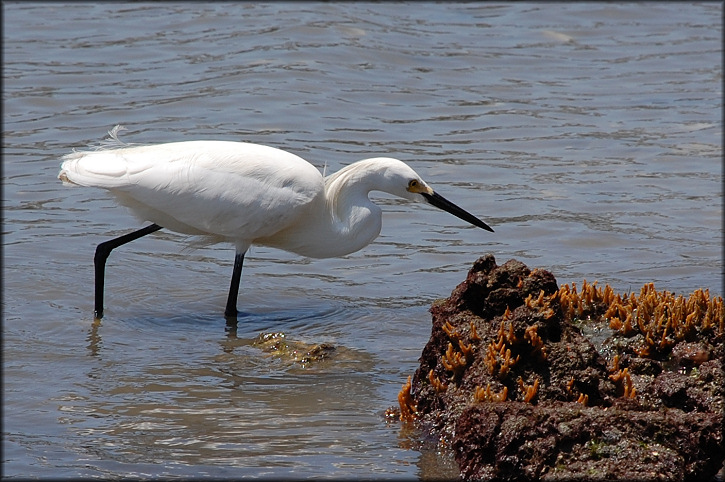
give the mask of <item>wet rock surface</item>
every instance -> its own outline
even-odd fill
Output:
[[[655,291],[653,284],[643,287],[640,295],[617,295],[608,287],[583,284],[579,294],[575,285],[559,287],[551,272],[530,268],[513,259],[498,267],[492,254],[477,259],[466,278],[447,299],[435,303],[431,309],[433,324],[431,336],[420,357],[420,366],[400,394],[400,417],[438,438],[440,445],[452,447],[463,478],[494,480],[712,480],[723,466],[725,447],[723,440],[724,333],[722,300],[699,290],[688,298]]]

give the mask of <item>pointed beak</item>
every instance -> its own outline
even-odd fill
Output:
[[[491,232],[495,231],[485,223],[476,217],[434,192],[429,193],[423,192],[421,193],[430,204],[451,214],[473,225]]]

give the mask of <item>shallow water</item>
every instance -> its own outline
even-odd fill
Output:
[[[430,333],[429,305],[448,295],[478,256],[491,251],[500,264],[511,258],[552,271],[560,283],[598,280],[620,291],[638,290],[644,282],[683,295],[701,287],[722,295],[722,9],[720,4],[369,4],[347,3],[75,4],[3,3],[4,60],[3,203],[3,475],[14,477],[235,477],[426,478],[456,475],[450,456],[419,447],[415,434],[385,422],[383,414],[416,364]],[[93,250],[98,243],[141,226],[101,190],[63,187],[56,178],[61,155],[98,142],[116,123],[128,127],[121,139],[138,143],[210,138],[257,142],[290,150],[330,173],[357,159],[385,154],[406,160],[442,194],[491,224],[495,234],[472,228],[446,213],[380,196],[385,211],[383,233],[373,245],[344,259],[309,260],[267,248],[254,248],[246,259],[239,305],[245,313],[236,330],[227,330],[222,315],[234,249],[221,245],[190,251],[187,237],[163,231],[114,251],[107,268],[106,314],[101,324],[92,322]],[[283,332],[292,343],[332,344],[336,351],[320,362],[304,364],[270,353],[253,342],[260,333]]]

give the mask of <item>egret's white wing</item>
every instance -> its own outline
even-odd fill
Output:
[[[85,152],[75,152],[65,157],[59,178],[76,184],[105,188],[113,193],[138,216],[172,230],[192,234],[207,234],[225,238],[250,240],[271,235],[293,223],[314,199],[324,195],[324,181],[318,170],[306,161],[292,154],[278,149],[254,144],[218,141],[189,141],[175,143]]]

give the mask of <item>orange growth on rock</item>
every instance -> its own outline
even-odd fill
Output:
[[[480,342],[481,340],[480,336],[477,333],[477,331],[474,323],[471,320],[470,325],[470,338],[471,342]]]
[[[608,370],[611,372],[615,372],[619,370],[620,356],[621,355],[617,354],[613,357],[613,364],[611,369]]]
[[[433,387],[437,393],[441,393],[446,391],[448,387],[448,384],[441,381],[435,374],[433,369],[431,369],[428,376],[428,379]]]
[[[473,351],[472,344],[466,344],[461,340],[458,341],[458,342],[460,350],[465,359],[466,363],[467,364],[473,361]]]
[[[503,357],[503,362],[501,362],[501,367],[499,371],[499,374],[502,378],[506,376],[510,370],[520,359],[520,355],[518,355],[514,358],[511,357],[511,349],[507,349]]]
[[[571,378],[571,379],[568,383],[567,381],[566,389],[569,394],[572,394],[575,381],[575,378]]]
[[[508,320],[511,318],[512,314],[508,306],[507,306],[502,316],[502,320]]]
[[[531,355],[538,356],[542,359],[546,359],[547,355],[542,338],[538,334],[538,325],[531,325],[525,330],[524,339],[526,339],[532,348]]]
[[[525,385],[521,377],[519,377],[517,382],[520,388],[524,395],[524,402],[529,403],[536,395],[538,391],[539,383],[539,378],[535,378],[533,385]]]
[[[596,281],[591,285],[584,280],[581,293],[577,293],[576,284],[562,286],[549,300],[558,299],[564,314],[570,319],[587,315],[602,316],[608,321],[609,327],[624,337],[642,336],[642,345],[634,350],[641,356],[648,357],[666,356],[677,343],[683,341],[691,341],[704,332],[715,331],[722,333],[725,329],[725,316],[722,297],[711,297],[708,289],[698,289],[688,296],[676,296],[668,291],[657,292],[653,283],[648,283],[643,286],[638,294],[632,293],[621,295],[616,294],[608,284],[603,288],[596,287]],[[532,308],[536,308],[538,300],[528,297],[526,304]]]
[[[456,340],[460,340],[461,336],[459,332],[450,324],[451,323],[447,321],[443,324],[442,328],[443,330],[450,339]]]
[[[398,395],[398,400],[400,408],[400,420],[404,422],[413,422],[417,417],[417,408],[411,395],[411,387],[412,385],[410,376],[408,376],[407,381],[402,387]]]
[[[507,400],[508,389],[505,385],[501,392],[497,393],[493,393],[491,390],[490,384],[489,382],[484,390],[482,387],[477,386],[474,391],[474,400],[477,402],[502,402]]]
[[[629,368],[618,369],[614,374],[609,375],[610,380],[611,380],[618,386],[622,393],[625,398],[636,398],[636,389],[634,388],[630,373],[629,372]],[[618,364],[618,358],[617,360],[617,366]]]
[[[636,398],[636,390],[633,385],[630,374],[628,373],[627,373],[625,378],[624,391],[624,397],[627,398],[632,398],[632,399]]]
[[[510,370],[520,359],[520,355],[512,356],[511,349],[506,346],[512,346],[520,341],[515,335],[513,324],[510,324],[507,332],[504,321],[502,321],[499,328],[498,335],[498,341],[492,342],[488,345],[484,361],[491,375],[497,375],[501,378],[504,378]]]
[[[467,361],[465,355],[461,353],[454,350],[452,343],[449,342],[447,351],[446,351],[445,355],[441,357],[441,362],[445,369],[452,372],[457,376],[463,372],[467,364]]]
[[[609,375],[610,380],[611,380],[615,383],[620,383],[625,377],[629,375],[628,370],[628,368],[618,370],[616,373]]]

